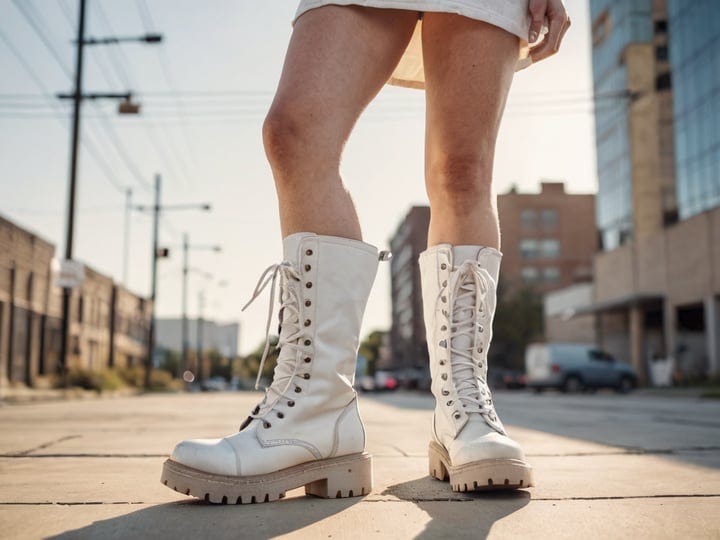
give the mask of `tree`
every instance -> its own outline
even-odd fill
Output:
[[[375,330],[366,336],[364,340],[361,342],[358,353],[367,360],[367,374],[374,375],[376,367],[376,363],[379,357],[383,339],[387,332],[379,330]]]
[[[498,300],[493,327],[493,341],[489,354],[492,365],[518,369],[524,369],[524,356],[526,347],[531,342],[542,338],[544,330],[543,325],[543,303],[541,294],[533,288],[529,286],[509,290],[501,284],[498,290]]]

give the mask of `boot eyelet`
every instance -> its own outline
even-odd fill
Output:
[[[439,363],[439,365],[443,366],[444,364],[445,366],[445,360],[440,360]]]
[[[483,351],[483,347],[481,346],[477,348],[477,351],[480,353],[484,352]]]
[[[443,380],[447,380],[447,378],[448,378],[446,373],[442,373],[444,374],[441,374],[441,379]]]
[[[311,345],[311,341],[310,339],[306,339],[304,342],[305,347],[306,346],[310,346]]]
[[[311,249],[307,249],[305,253],[308,256],[312,256],[313,254],[313,250]]]
[[[306,288],[312,288],[312,282],[307,282],[306,284]]]
[[[483,326],[481,324],[479,327],[479,331],[482,333],[484,330]]]
[[[289,407],[293,407],[295,406],[295,402],[291,400],[290,401],[289,400],[287,404],[288,406]]]
[[[310,319],[306,319],[304,322],[304,326],[310,326],[311,322],[311,320]]]
[[[453,416],[455,419],[459,419],[461,418],[461,414],[459,412],[455,412]]]
[[[446,287],[447,285],[447,280],[444,280],[442,284],[443,287]]]
[[[447,396],[449,395],[449,391],[445,390],[442,390],[441,392],[443,396]]]
[[[448,400],[450,401],[447,401],[446,405],[448,406],[452,406],[453,402],[453,400]]]
[[[305,271],[310,271],[311,269],[311,265],[307,264],[304,267]]]
[[[311,307],[311,302],[310,300],[306,300],[305,302],[305,306],[309,307],[310,305]]]
[[[278,412],[277,415],[277,417],[281,419],[284,418],[284,414],[282,412]]]
[[[300,393],[302,392],[302,388],[296,386],[294,390],[296,393]]]
[[[263,425],[263,426],[265,429],[269,429],[271,426],[272,425],[268,422],[264,422]]]
[[[441,331],[445,331],[447,330],[447,326],[443,325],[441,327]]]
[[[311,358],[309,357],[305,357],[304,360],[305,363],[309,363],[311,362]]]
[[[443,303],[447,302],[447,298],[446,296],[442,296],[441,298],[442,302],[445,302]]]
[[[442,263],[440,267],[441,267],[442,271],[443,270],[447,269],[447,265],[446,263]]]
[[[308,379],[310,379],[310,375],[309,373],[305,373],[304,375],[303,373],[303,378],[307,380]]]

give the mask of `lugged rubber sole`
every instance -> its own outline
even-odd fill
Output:
[[[341,498],[368,495],[372,488],[372,459],[369,454],[361,453],[309,462],[266,474],[247,476],[226,476],[209,473],[194,469],[168,459],[164,463],[161,478],[162,483],[175,491],[213,503],[224,504],[248,504],[274,501],[284,497],[287,491],[304,486],[306,494],[327,498]]]
[[[513,459],[487,459],[457,466],[453,466],[447,452],[444,447],[432,440],[429,445],[429,474],[438,480],[450,482],[453,491],[457,492],[518,489],[534,486],[533,470],[531,466],[521,460]]]

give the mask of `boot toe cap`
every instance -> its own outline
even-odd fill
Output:
[[[512,459],[525,461],[524,453],[519,444],[515,441],[504,435],[494,432],[473,440],[467,441],[456,441],[449,450],[453,465],[461,465],[487,459]]]
[[[194,469],[213,474],[232,476],[237,476],[237,458],[234,449],[226,439],[198,439],[183,441],[176,445],[171,456],[173,461]]]

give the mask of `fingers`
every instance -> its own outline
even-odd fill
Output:
[[[547,14],[549,21],[549,30],[542,42],[538,45],[531,48],[530,55],[533,62],[537,62],[553,55],[558,52],[562,40],[571,23],[566,11],[560,0],[550,0],[550,5]]]
[[[528,42],[533,43],[537,40],[541,32],[547,8],[547,0],[529,0],[529,11],[531,15],[531,24],[529,29]]]

